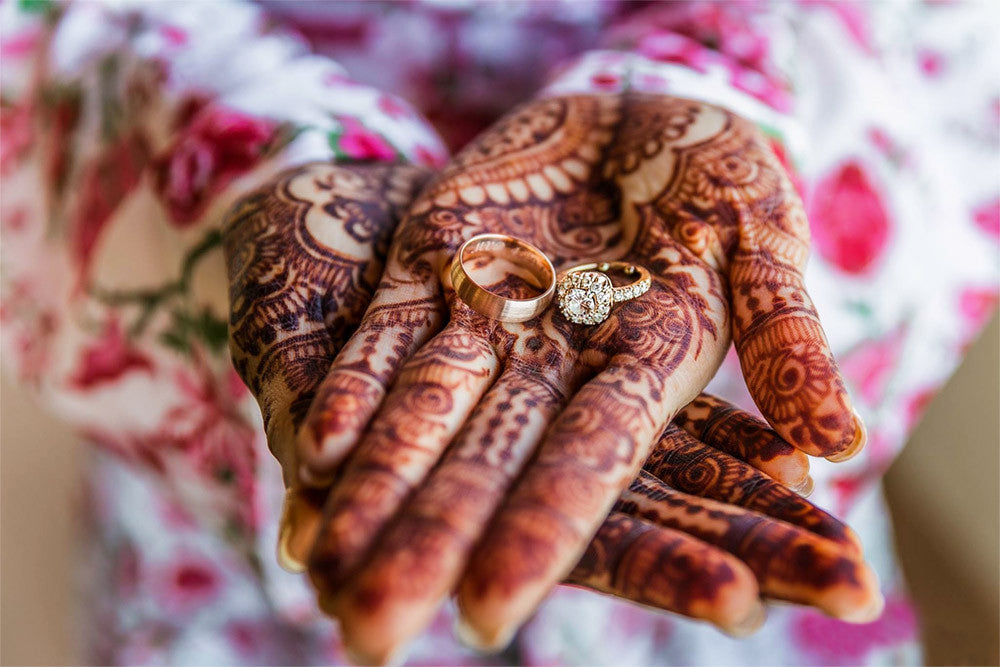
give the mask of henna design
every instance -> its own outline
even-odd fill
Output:
[[[739,507],[689,495],[671,489],[658,479],[647,473],[641,473],[614,507],[617,511],[686,533],[734,554],[754,572],[764,594],[784,600],[811,603],[833,615],[848,616],[878,604],[877,582],[854,548],[835,543],[806,530]]]
[[[548,378],[516,365],[509,367],[480,402],[442,460],[410,498],[372,548],[366,565],[335,594],[322,601],[337,614],[345,641],[363,655],[377,661],[389,657],[401,637],[412,636],[431,619],[441,601],[456,584],[476,540],[531,451],[531,447],[565,399],[557,387],[563,382],[555,376]],[[441,505],[449,506],[449,513],[440,514]]]
[[[271,449],[285,466],[286,479],[295,472],[287,465],[292,455],[292,434],[304,417],[316,387],[328,369],[331,357],[352,332],[370,299],[383,262],[388,237],[400,213],[426,175],[421,169],[401,166],[357,166],[348,168],[327,164],[310,164],[281,174],[272,184],[244,197],[229,214],[223,230],[230,289],[230,346],[235,368],[259,401]]]
[[[319,387],[298,443],[300,481],[321,487],[335,479],[310,570],[324,606],[339,616],[349,637],[379,654],[411,635],[449,587],[457,586],[459,604],[472,632],[488,642],[506,637],[532,610],[548,589],[568,573],[676,410],[695,397],[715,372],[729,344],[732,325],[752,390],[770,421],[790,444],[813,453],[834,453],[845,446],[842,425],[826,417],[851,413],[827,350],[811,371],[809,390],[784,403],[775,383],[798,384],[789,368],[815,340],[799,334],[819,322],[810,308],[778,312],[778,301],[805,295],[777,293],[765,307],[742,296],[792,283],[804,259],[805,233],[799,205],[773,155],[750,125],[719,108],[664,96],[628,95],[547,99],[522,106],[470,145],[418,197],[395,235],[385,272],[367,314]],[[509,233],[534,244],[563,268],[571,262],[622,259],[648,267],[654,279],[648,294],[616,306],[607,320],[595,327],[572,326],[552,309],[525,324],[504,324],[487,320],[456,299],[446,276],[448,263],[462,241],[482,232]],[[842,526],[737,459],[703,457],[722,476],[704,492],[727,495],[850,544]],[[558,401],[533,405],[513,425],[499,413],[518,387],[489,383],[513,370],[537,378]],[[457,453],[478,449],[483,458],[512,457],[492,475],[474,476],[450,446]],[[780,340],[780,363],[768,374],[761,341]],[[422,605],[413,622],[396,613],[406,602]],[[518,290],[517,275],[498,278],[496,289]],[[437,561],[428,555],[444,544],[453,555]],[[482,395],[497,414],[474,410]],[[463,422],[482,433],[471,441]],[[674,462],[681,448],[656,460]],[[531,427],[544,414],[548,428]],[[379,619],[385,635],[373,640]],[[476,343],[465,351],[463,334]]]
[[[334,589],[350,573],[375,537],[417,484],[422,481],[496,375],[498,360],[487,342],[456,327],[448,327],[413,357],[401,372],[398,383],[386,398],[370,430],[355,450],[327,501],[324,511],[324,522],[310,557],[310,569],[314,582],[320,590]]]
[[[697,440],[674,424],[669,424],[643,468],[670,486],[682,492],[754,510],[803,528],[840,544],[848,546],[860,554],[860,543],[853,531],[833,517],[810,503],[798,494],[768,477],[754,468]]]
[[[656,526],[639,518],[614,511],[600,528],[577,565],[568,577],[567,582],[663,609],[710,621],[737,634],[744,634],[757,628],[764,619],[764,611],[758,599],[758,586],[751,571],[738,559],[683,532]]]
[[[704,393],[679,411],[674,422],[698,440],[748,463],[762,472],[806,496],[811,489],[813,480],[808,476],[809,464],[805,455],[783,440],[761,420],[716,397]]]

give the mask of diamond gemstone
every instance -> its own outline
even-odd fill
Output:
[[[580,316],[587,314],[596,309],[597,305],[595,295],[590,291],[578,288],[573,288],[566,293],[565,300],[565,307],[568,312],[575,315]]]
[[[568,274],[561,279],[557,291],[559,307],[563,315],[570,321],[581,324],[598,324],[607,318],[613,298],[611,281],[607,276],[600,273],[588,271]]]

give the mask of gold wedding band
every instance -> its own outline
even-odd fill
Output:
[[[555,270],[545,254],[529,243],[504,234],[481,234],[470,239],[461,246],[452,261],[451,278],[458,297],[473,309],[490,318],[504,322],[524,322],[542,313],[549,305],[553,297],[556,283]],[[466,264],[481,258],[495,258],[499,256],[526,270],[542,292],[539,296],[527,299],[510,299],[489,291],[470,277]]]
[[[577,324],[594,325],[603,322],[609,315],[613,304],[638,297],[646,293],[651,285],[651,277],[649,271],[643,267],[626,262],[615,261],[611,262],[591,263],[572,267],[561,274],[557,285],[557,301],[560,311],[566,319]],[[615,287],[607,274],[611,272],[620,272],[634,280],[628,284]]]

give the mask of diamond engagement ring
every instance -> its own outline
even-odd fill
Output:
[[[593,325],[603,322],[609,315],[613,304],[638,297],[647,292],[651,285],[651,276],[645,268],[621,261],[592,263],[572,267],[562,273],[557,284],[556,295],[559,311],[570,321],[578,324]],[[615,287],[607,273],[619,272],[634,280],[630,284]]]

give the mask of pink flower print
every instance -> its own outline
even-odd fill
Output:
[[[825,663],[840,665],[864,664],[872,652],[881,647],[889,647],[900,642],[916,639],[918,626],[916,614],[910,602],[904,596],[887,596],[886,606],[880,618],[871,623],[859,625],[851,624],[830,618],[814,611],[798,611],[790,624],[793,641],[803,653],[814,656]]]
[[[1000,197],[979,205],[972,211],[972,217],[974,222],[977,227],[995,240],[1000,242]]]
[[[867,54],[874,54],[874,47],[872,38],[871,21],[868,9],[863,3],[844,2],[837,0],[811,0],[807,3],[828,8],[838,17],[849,35],[857,45]]]
[[[414,159],[419,164],[432,167],[443,167],[447,161],[447,155],[437,150],[432,149],[422,145],[417,145],[414,150]]]
[[[160,28],[160,33],[166,43],[174,47],[179,47],[184,45],[188,42],[189,36],[187,31],[181,27],[170,25],[165,25]]]
[[[396,97],[391,95],[384,94],[379,97],[377,105],[380,110],[390,117],[396,119],[409,117],[412,113],[408,106]]]
[[[597,72],[591,76],[590,82],[595,91],[604,92],[611,92],[619,90],[621,83],[621,79],[617,74],[610,72]]]
[[[274,642],[273,628],[266,620],[248,619],[236,619],[227,623],[224,629],[225,637],[236,654],[248,660],[259,661],[266,652],[267,647]]]
[[[163,436],[172,441],[179,443],[195,470],[228,492],[228,497],[235,499],[235,516],[241,527],[253,528],[257,526],[259,517],[255,491],[255,430],[240,416],[239,405],[247,390],[231,381],[231,373],[217,380],[206,373],[194,373],[184,370],[177,373],[176,385],[187,401],[168,412],[164,420]]]
[[[799,195],[804,198],[805,186],[802,178],[790,159],[787,153],[784,143],[776,138],[769,138],[769,144],[773,152],[778,159]]]
[[[785,112],[791,110],[791,98],[781,85],[758,71],[738,66],[731,67],[730,81],[735,88],[749,94],[773,108],[779,111]]]
[[[26,57],[32,55],[42,40],[43,34],[43,29],[39,26],[30,26],[30,28],[24,29],[9,36],[0,43],[0,55],[5,59]]]
[[[34,133],[31,109],[28,105],[6,105],[0,108],[0,173],[6,174],[30,151],[34,140]]]
[[[918,65],[922,73],[928,78],[935,78],[942,74],[945,66],[945,60],[943,55],[936,51],[924,48],[919,50],[917,54]]]
[[[353,118],[341,118],[342,132],[330,138],[334,149],[341,152],[351,159],[364,160],[393,161],[397,156],[395,149],[379,134],[370,131]]]
[[[222,588],[221,576],[212,563],[205,559],[188,554],[179,556],[163,570],[160,576],[160,600],[164,607],[176,613],[187,613],[209,604],[217,598]]]
[[[114,555],[114,580],[117,594],[122,597],[127,598],[134,596],[138,590],[141,570],[139,552],[131,542],[125,541],[116,551]]]
[[[153,373],[153,365],[150,359],[132,346],[127,340],[119,322],[113,319],[106,324],[102,336],[83,349],[76,368],[69,381],[70,385],[81,391],[89,391],[101,386],[116,382],[129,373],[142,372],[149,374]]]
[[[100,235],[118,207],[139,184],[142,173],[147,163],[149,152],[145,139],[137,133],[132,133],[103,149],[96,158],[86,164],[78,184],[80,195],[70,221],[70,248],[82,276],[86,275]],[[58,171],[64,167],[54,166]]]
[[[884,395],[887,383],[898,364],[905,335],[905,327],[899,327],[882,338],[864,342],[839,359],[840,368],[846,378],[857,391],[858,396],[866,403],[873,406],[878,404]]]
[[[995,286],[971,286],[963,289],[960,293],[958,299],[958,310],[963,322],[963,332],[965,337],[970,339],[978,334],[992,316],[1000,302],[1000,290]]]
[[[695,41],[681,35],[667,32],[655,32],[641,37],[637,49],[638,53],[644,56],[657,61],[681,64],[690,67],[696,71],[704,73],[707,69],[710,60],[709,49]]]
[[[911,394],[906,400],[904,406],[907,427],[907,431],[912,431],[923,414],[931,401],[938,392],[939,386],[935,385],[930,387],[923,388]]]
[[[852,274],[863,274],[871,270],[886,249],[891,231],[890,220],[880,194],[862,165],[855,161],[849,161],[837,167],[817,183],[813,191],[809,208],[809,214],[814,244],[819,254],[840,270]]]
[[[173,223],[184,228],[195,222],[215,195],[221,191],[236,177],[252,169],[265,154],[277,131],[276,125],[270,121],[220,107],[211,107],[202,111],[182,130],[170,149],[156,159],[154,167],[154,182],[156,191],[167,210]]]

